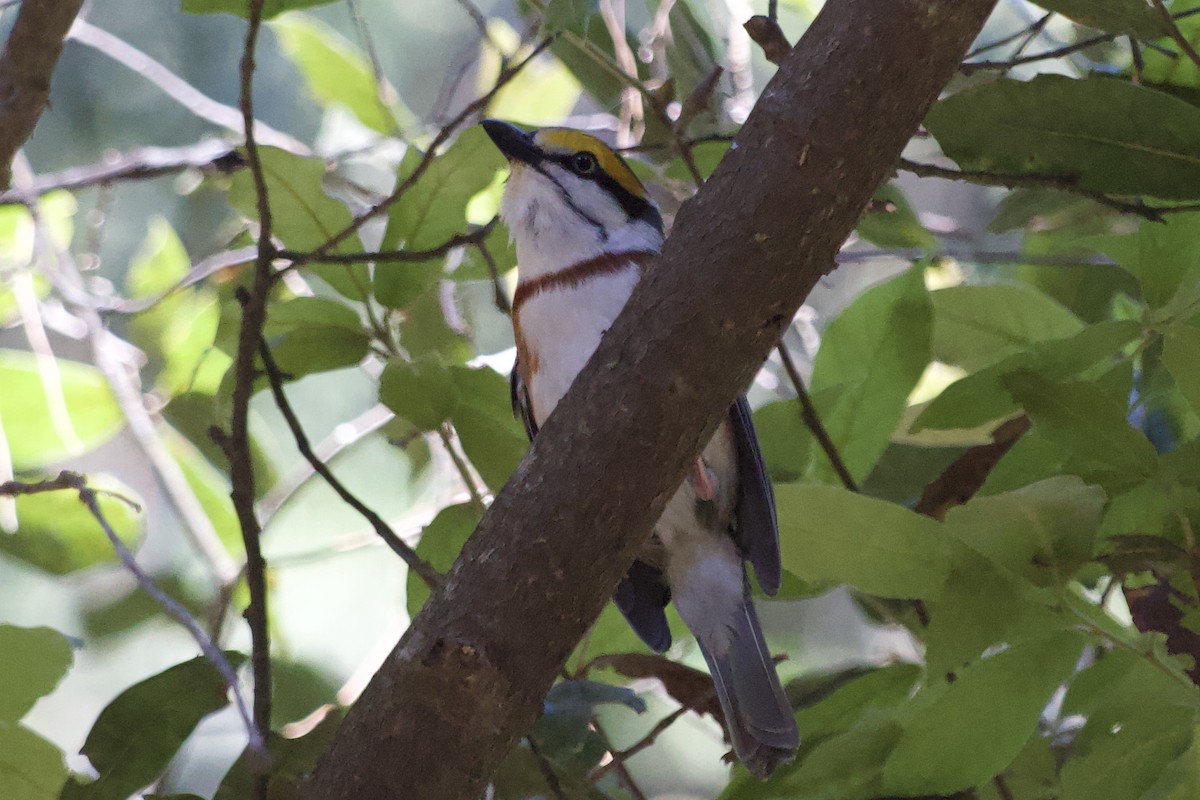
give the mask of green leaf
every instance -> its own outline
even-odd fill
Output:
[[[1092,556],[1095,537],[1107,499],[1102,488],[1087,485],[1076,476],[1061,476],[1036,483],[1006,494],[974,498],[965,505],[951,509],[945,523],[965,543],[994,562],[1038,585],[1063,584]]]
[[[309,91],[323,107],[341,105],[348,109],[367,127],[385,135],[397,132],[397,122],[382,100],[380,89],[366,60],[351,43],[325,24],[310,16],[295,12],[274,20],[269,25],[279,38],[282,50],[304,76]]]
[[[792,484],[776,487],[776,493],[784,567],[806,581],[849,584],[871,594],[902,598],[933,598],[940,593],[949,571],[952,550],[948,535],[939,523],[900,507],[833,487]]]
[[[318,326],[342,328],[355,331],[361,330],[362,324],[357,312],[343,302],[323,297],[302,297],[293,298],[283,303],[272,304],[264,330],[268,336],[289,332],[298,328]]]
[[[860,481],[865,478],[886,447],[903,414],[907,398],[929,362],[932,319],[930,302],[920,269],[914,269],[861,295],[827,327],[815,360],[810,390],[827,430],[852,475]],[[829,482],[837,480],[820,448],[810,448],[807,475]]]
[[[446,152],[438,156],[400,201],[392,206],[381,249],[405,248],[412,251],[436,248],[467,228],[466,207],[472,197],[490,185],[497,171],[504,166],[504,159],[481,128],[477,126],[464,132]],[[437,257],[425,262],[386,264],[378,266],[375,278],[375,293],[380,302],[392,308],[404,308],[438,278],[443,272],[444,257]],[[407,152],[398,170],[397,180],[402,183],[412,174],[425,156],[414,147]]]
[[[1113,33],[1131,34],[1141,38],[1152,39],[1165,35],[1167,31],[1161,18],[1148,4],[1139,0],[1038,0],[1038,5],[1049,11],[1053,11],[1082,24]]]
[[[21,496],[16,499],[18,529],[12,534],[0,534],[0,552],[50,573],[61,575],[98,564],[111,562],[117,559],[111,544],[95,518],[80,501],[76,491],[62,490]],[[98,491],[97,500],[102,514],[122,541],[132,548],[141,534],[143,517],[125,502]],[[106,489],[135,500],[136,493],[108,476],[97,475],[88,477],[90,487],[98,490]]]
[[[1200,327],[1190,326],[1178,326],[1168,331],[1165,338],[1162,360],[1174,379],[1181,392],[1196,413],[1200,415]]]
[[[1200,198],[1200,109],[1162,92],[1120,81],[1101,78],[1076,80],[1054,75],[1042,75],[1027,83],[1002,79],[967,89],[935,104],[924,122],[946,153],[964,169],[1006,173],[1051,175],[1077,181],[1080,189],[1126,195],[1144,194],[1179,200]]]
[[[400,417],[409,421],[425,432],[436,430],[453,412],[459,401],[459,394],[449,371],[437,359],[427,358],[413,363],[398,359],[389,361],[380,378],[380,401]]]
[[[61,751],[55,746],[27,728],[12,722],[0,721],[0,797],[16,800],[58,800],[59,791],[68,776]]]
[[[893,183],[886,183],[877,188],[867,212],[859,221],[855,230],[864,239],[882,248],[929,248],[936,244],[936,237],[923,227],[901,189]]]
[[[973,372],[1026,349],[1035,342],[1069,337],[1080,332],[1084,326],[1075,315],[1042,293],[1028,286],[1014,285],[964,285],[934,291],[930,294],[934,315],[932,357],[936,360],[956,365]]]
[[[1200,238],[1200,213],[1170,215],[1164,223],[1142,222],[1136,234],[1092,238],[1091,243],[1110,256],[1125,270],[1137,278],[1141,285],[1143,298],[1153,308],[1167,312],[1176,297],[1189,301],[1196,300],[1195,292],[1200,281],[1200,247],[1196,246]]]
[[[183,11],[194,14],[224,12],[245,18],[249,17],[249,3],[244,0],[181,0],[181,7]],[[262,12],[262,18],[266,20],[290,10],[308,8],[332,3],[335,0],[265,0]]]
[[[310,374],[355,366],[365,358],[370,349],[370,337],[361,330],[330,326],[311,326],[298,328],[284,335],[280,341],[272,346],[272,355],[279,369],[292,381]]]
[[[36,355],[23,351],[0,349],[0,421],[16,471],[36,469],[95,448],[115,435],[124,426],[124,418],[106,381],[99,371],[89,365],[57,358],[53,363],[54,372],[41,372]],[[62,393],[66,414],[62,419],[52,411],[51,398],[45,392],[43,377]]]
[[[73,654],[69,641],[58,631],[48,628],[25,628],[0,624],[0,653],[4,654],[0,661],[0,710],[0,723],[19,721],[38,699],[54,689],[72,664]]]
[[[100,776],[92,783],[81,783],[73,779],[63,791],[62,800],[123,800],[158,777],[179,748],[203,718],[225,707],[228,703],[226,683],[217,670],[202,657],[197,657],[151,677],[125,690],[103,710],[90,731],[82,749]],[[226,656],[235,668],[246,659],[241,653],[227,652]]]
[[[922,671],[918,665],[897,663],[874,670],[840,687],[827,697],[811,707],[799,709],[795,717],[806,740],[821,739],[849,728],[867,709],[894,707],[908,698]]]
[[[416,553],[438,571],[445,573],[452,565],[462,547],[479,522],[479,514],[472,504],[459,504],[442,509],[430,524],[423,529]],[[407,608],[410,616],[415,616],[429,595],[429,589],[419,577],[410,572],[407,583]]]
[[[490,488],[497,489],[504,484],[528,449],[528,438],[521,423],[514,418],[510,403],[508,380],[490,368],[474,369],[454,366],[450,368],[451,378],[456,388],[459,399],[450,416],[467,456]]]
[[[302,251],[314,250],[350,225],[353,217],[345,205],[326,194],[322,186],[326,165],[323,159],[301,157],[273,147],[260,147],[259,152],[270,202],[273,235],[281,240],[286,248]],[[341,294],[352,299],[363,300],[370,285],[366,265],[330,264],[322,266],[306,267]],[[251,170],[241,170],[232,175],[228,198],[230,204],[248,220],[258,222],[257,196]],[[361,251],[362,247],[358,234],[352,234],[333,249],[334,253]]]
[[[913,433],[929,428],[938,429],[972,428],[1016,412],[1017,405],[1006,388],[1005,377],[1022,370],[1032,370],[1049,379],[1060,380],[1077,374],[1111,358],[1142,333],[1142,325],[1132,321],[1111,321],[1088,326],[1074,336],[1036,343],[1026,352],[1016,354],[951,384],[917,417],[912,426]]]
[[[1022,405],[1047,438],[1069,449],[1076,456],[1125,476],[1147,478],[1156,470],[1157,457],[1153,446],[1142,433],[1131,426],[1126,419],[1125,408],[1114,403],[1096,384],[1076,382],[1070,383],[1055,383],[1033,372],[1021,371],[1005,377],[1004,382],[1014,398]]]
[[[967,667],[932,703],[917,707],[884,767],[884,785],[893,793],[911,795],[950,793],[989,781],[1015,758],[1035,730],[1041,712],[1053,692],[1071,673],[1084,644],[1075,636],[1067,634],[1017,645]]]

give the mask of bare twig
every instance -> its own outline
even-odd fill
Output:
[[[224,129],[241,133],[243,129],[242,116],[237,109],[211,99],[156,60],[114,35],[83,20],[76,20],[69,33],[69,38],[95,49],[145,78],[194,115]],[[259,121],[253,121],[255,137],[262,143],[302,155],[309,155],[309,149],[296,139]]]
[[[1179,28],[1175,21],[1177,17],[1172,15],[1161,0],[1148,0],[1158,13],[1170,37],[1180,48],[1183,53],[1196,65],[1200,68],[1200,55],[1195,48]]]
[[[0,203],[25,203],[30,196],[40,196],[55,190],[74,190],[126,180],[143,180],[176,173],[188,169],[198,169],[205,172],[229,173],[245,167],[245,162],[232,145],[216,140],[205,140],[191,145],[171,148],[145,147],[107,157],[98,164],[70,168],[59,172],[37,176],[28,190],[21,192],[10,190],[0,194]]]
[[[445,449],[456,469],[471,499],[472,504],[478,513],[482,514],[486,509],[482,494],[475,482],[470,466],[463,456],[459,454],[454,444],[456,436],[451,426],[446,422],[438,428],[438,433]]]
[[[267,303],[272,281],[273,247],[271,241],[272,218],[264,172],[259,153],[254,122],[252,85],[255,66],[254,58],[265,0],[249,0],[249,15],[246,38],[240,68],[240,106],[246,143],[247,161],[253,175],[259,223],[259,231],[253,288],[238,297],[242,302],[242,317],[234,366],[234,381],[229,435],[216,436],[229,461],[233,504],[239,520],[246,552],[246,578],[250,599],[246,614],[251,633],[254,683],[254,720],[263,733],[270,729],[272,698],[266,567],[260,544],[261,530],[254,508],[255,488],[249,429],[249,407],[256,376],[255,364],[267,312]],[[268,800],[269,774],[260,769],[255,780],[257,800]]]
[[[347,226],[332,236],[303,259],[294,259],[293,266],[299,266],[309,261],[322,259],[341,243],[354,234],[367,222],[387,210],[411,188],[431,166],[439,149],[461,125],[486,106],[500,89],[509,82],[528,64],[545,50],[553,41],[552,35],[539,43],[526,58],[504,70],[489,91],[469,104],[444,126],[440,130],[426,150],[421,160],[409,175],[397,185],[390,195],[377,203],[358,216]]]
[[[804,385],[802,378],[785,346],[781,342],[776,348],[785,369],[792,383],[800,405],[802,421],[823,449],[830,464],[847,490],[858,493],[859,487],[843,461],[835,445],[821,421],[818,413]]]
[[[315,453],[307,436],[286,395],[284,388],[284,376],[278,367],[266,343],[261,342],[260,353],[276,405],[282,414],[292,434],[297,447],[315,473],[321,476],[340,498],[366,519],[381,539],[432,589],[441,586],[442,576],[429,563],[420,558],[412,548],[405,544],[382,518],[351,493]]]
[[[172,619],[185,628],[199,647],[204,657],[218,670],[227,686],[248,733],[249,747],[259,760],[266,763],[269,758],[260,732],[252,720],[239,686],[236,672],[224,654],[195,618],[179,603],[162,590],[137,562],[135,557],[109,523],[100,507],[97,496],[101,493],[117,498],[140,512],[140,507],[132,501],[116,493],[90,487],[83,475],[64,470],[55,478],[32,483],[8,481],[0,485],[0,496],[14,497],[51,491],[68,490],[77,492],[80,500],[96,520],[109,540],[126,570],[132,575],[142,590]]]
[[[898,163],[898,168],[922,177],[934,177],[989,186],[1048,188],[1079,195],[1123,213],[1133,214],[1151,221],[1162,222],[1167,214],[1188,212],[1200,209],[1200,204],[1172,205],[1148,205],[1141,201],[1125,201],[1103,193],[1081,188],[1077,176],[1003,173],[979,170],[958,170],[902,159]]]
[[[528,734],[525,740],[549,789],[557,800],[567,800],[567,795],[564,790],[561,782],[547,758],[540,751],[533,736]]]
[[[278,275],[293,268],[297,262],[308,262],[352,264],[367,262],[419,262],[446,255],[455,249],[466,246],[479,246],[491,233],[498,221],[498,217],[494,217],[488,223],[469,232],[456,234],[438,246],[423,250],[402,250],[342,253],[326,253],[318,256],[308,252],[283,249],[276,251],[276,257],[293,260],[293,264],[279,271]]]
[[[145,404],[130,364],[130,347],[105,327],[70,253],[60,249],[52,240],[41,219],[38,200],[34,195],[27,206],[34,223],[34,243],[47,275],[71,310],[83,323],[92,347],[94,363],[105,377],[129,428],[161,485],[170,504],[184,524],[183,530],[196,550],[204,559],[221,587],[235,579],[238,569],[224,548],[211,521],[188,484],[181,468],[167,449]],[[28,195],[33,179],[26,160],[19,155],[14,164],[14,184],[18,192]]]
[[[382,404],[376,404],[352,420],[339,424],[331,435],[311,448],[318,462],[327,464],[347,448],[360,441],[369,434],[377,431],[394,418],[394,414]],[[284,477],[263,496],[257,507],[259,518],[266,524],[291,497],[318,474],[309,460],[294,473]]]
[[[497,263],[486,243],[481,241],[475,245],[478,253],[486,264],[493,287],[493,300],[496,307],[500,312],[506,315],[511,315],[511,304],[501,280]]]
[[[62,49],[64,38],[82,5],[82,0],[24,0],[0,58],[0,190],[7,189],[10,181],[12,161],[18,150],[32,133],[37,122],[48,103],[52,75]]]
[[[1019,55],[1004,61],[967,61],[960,65],[960,72],[967,75],[980,71],[1007,71],[1017,66],[1064,57],[1086,49],[1095,45],[1111,42],[1117,39],[1122,34],[1114,33],[1105,33],[1083,39],[1068,45],[1051,50],[1025,56]],[[1192,8],[1178,13],[1168,15],[1173,22],[1200,12],[1200,8]],[[1146,46],[1153,46],[1148,41]]]
[[[646,795],[633,777],[626,764],[622,752],[614,747],[610,738],[597,718],[593,715],[592,726],[600,738],[606,749],[611,754],[613,761],[606,767],[616,770],[622,782],[634,800],[647,800]]]
[[[991,51],[1007,45],[1020,39],[1027,39],[1031,33],[1035,36],[1043,30],[1053,16],[1055,12],[1048,12],[1040,18],[1014,33],[986,45],[981,46],[969,52],[965,58],[972,59]]]
[[[176,292],[194,285],[222,271],[254,261],[257,254],[257,246],[249,246],[217,253],[202,260],[193,266],[181,280],[160,294],[141,300],[115,299],[98,305],[99,311],[126,314],[133,314],[149,309]]]

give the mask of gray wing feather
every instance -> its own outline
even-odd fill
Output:
[[[737,525],[736,538],[753,567],[759,586],[769,595],[774,595],[779,589],[782,577],[776,509],[772,486],[767,474],[752,421],[750,407],[746,397],[742,394],[730,410],[729,419],[737,449],[739,493],[736,509]]]

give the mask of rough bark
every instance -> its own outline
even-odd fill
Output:
[[[740,390],[746,386],[815,282],[833,266],[836,252],[987,17],[995,0],[833,0],[780,67],[717,172],[679,214],[661,261],[642,284],[466,545],[441,591],[432,596],[348,716],[303,794],[309,800],[396,798],[462,800],[479,796],[490,774],[519,736],[529,729],[564,659],[601,610],[694,456]]]
[[[48,102],[51,78],[66,36],[82,4],[82,0],[23,0],[14,26],[0,57],[0,191],[7,189],[10,182],[12,161],[19,149],[29,137]]]

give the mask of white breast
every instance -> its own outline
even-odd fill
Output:
[[[530,379],[529,393],[538,424],[542,424],[557,404],[598,346],[602,335],[611,325],[629,298],[640,276],[639,268],[632,263],[620,272],[598,274],[572,287],[550,288],[529,299],[520,309],[520,329],[529,348],[536,354],[537,372]]]

